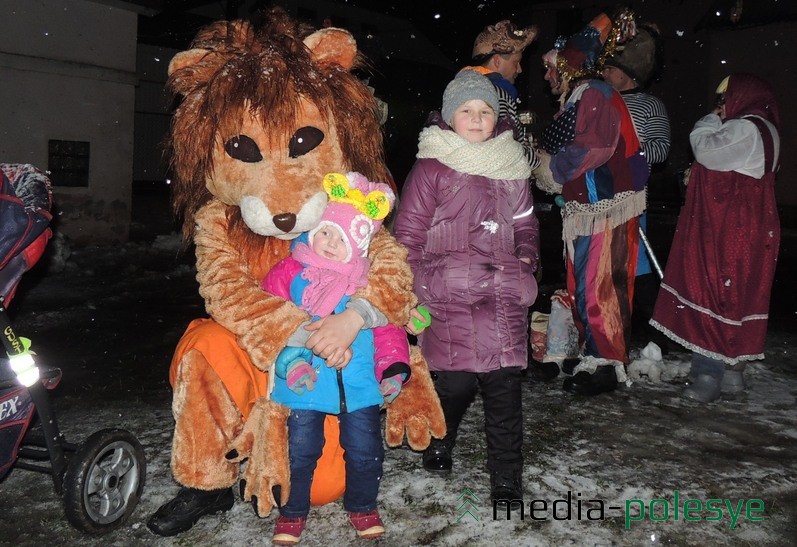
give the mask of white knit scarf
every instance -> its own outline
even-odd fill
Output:
[[[423,129],[419,138],[419,147],[417,158],[433,158],[450,168],[465,174],[483,176],[493,179],[502,180],[527,179],[531,173],[529,164],[524,155],[522,146],[514,140],[511,131],[506,131],[495,137],[482,142],[470,143],[451,130],[444,130],[437,126],[430,126]]]

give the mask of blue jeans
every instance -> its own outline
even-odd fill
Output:
[[[379,407],[375,405],[352,412],[338,415],[340,423],[340,443],[344,450],[346,481],[343,503],[345,510],[352,512],[368,512],[376,509],[376,501],[383,468],[384,450],[382,439]],[[281,515],[291,518],[306,517],[310,508],[310,488],[314,472],[325,442],[324,427],[325,413],[309,410],[291,410],[288,421],[291,486],[288,501],[280,510]]]

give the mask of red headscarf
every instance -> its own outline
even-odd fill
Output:
[[[736,73],[730,75],[725,97],[725,113],[727,119],[738,118],[748,115],[757,115],[772,123],[780,132],[780,117],[774,93],[769,83],[756,75],[744,73]]]

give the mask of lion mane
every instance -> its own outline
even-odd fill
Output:
[[[166,86],[174,99],[182,98],[175,110],[166,146],[173,175],[173,206],[175,214],[182,219],[182,231],[186,242],[193,240],[196,212],[214,197],[205,182],[214,170],[214,150],[222,139],[239,134],[245,114],[257,118],[271,144],[288,142],[296,129],[293,121],[303,99],[315,105],[324,120],[331,118],[336,130],[344,162],[340,169],[360,171],[371,180],[388,180],[377,103],[367,87],[345,68],[336,63],[323,63],[314,58],[303,41],[311,32],[311,27],[293,21],[282,9],[274,8],[267,13],[261,28],[247,21],[222,21],[211,24],[200,31],[191,44],[192,49],[205,51],[202,58],[190,66],[171,72]],[[252,247],[261,244],[262,238],[248,229],[243,223],[239,207],[227,204],[227,214],[232,238]],[[364,61],[359,54],[352,62],[354,68],[361,67]]]

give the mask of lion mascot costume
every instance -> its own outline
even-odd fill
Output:
[[[355,41],[349,32],[331,27],[316,31],[292,21],[283,11],[273,8],[260,28],[246,21],[217,21],[199,32],[189,50],[177,54],[170,64],[167,88],[181,99],[174,113],[168,142],[174,176],[174,209],[183,219],[184,238],[195,243],[199,289],[211,318],[192,321],[178,346],[170,369],[175,423],[171,461],[172,475],[182,487],[176,497],[159,508],[147,523],[156,534],[170,536],[188,530],[204,515],[230,509],[234,502],[233,487],[241,475],[241,498],[254,502],[256,512],[263,518],[290,493],[286,409],[268,398],[269,371],[288,338],[311,318],[292,303],[264,292],[259,285],[270,268],[288,255],[291,240],[317,225],[328,201],[322,182],[326,172],[359,171],[371,180],[388,180],[376,102],[369,90],[350,71],[359,61]],[[411,351],[411,379],[387,409],[385,440],[389,446],[401,445],[406,435],[409,447],[422,451],[433,436],[443,438],[445,421],[427,367],[416,347]],[[405,325],[416,302],[405,251],[384,227],[372,238],[368,286],[354,294],[382,312],[392,324]],[[326,417],[325,446],[314,477],[311,498],[316,506],[336,499],[343,494],[345,471],[335,415]],[[362,323],[354,309],[318,321],[314,351],[324,359],[346,350]],[[341,324],[356,325],[347,341],[334,337]]]

